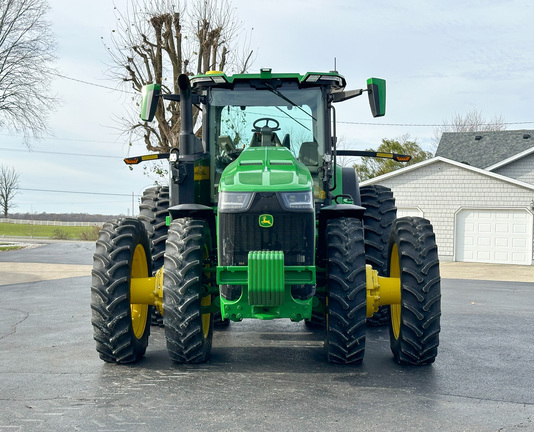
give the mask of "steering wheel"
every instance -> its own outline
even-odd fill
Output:
[[[253,132],[262,132],[262,127],[260,127],[259,123],[263,121],[265,124],[262,126],[270,129],[270,132],[272,132],[280,130],[279,123],[276,119],[270,118],[264,117],[266,118],[260,118],[253,122]],[[269,127],[269,122],[273,122],[275,126],[274,128]]]

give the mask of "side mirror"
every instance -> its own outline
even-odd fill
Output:
[[[147,121],[151,122],[153,120],[157,107],[159,100],[161,85],[153,83],[143,86],[142,91],[142,95],[141,112],[140,116],[143,121]]]
[[[384,79],[376,78],[369,78],[367,81],[367,87],[370,105],[373,117],[380,117],[385,115],[386,99],[386,82]]]

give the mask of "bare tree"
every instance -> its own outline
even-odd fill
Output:
[[[498,131],[506,130],[506,125],[502,116],[496,116],[489,120],[484,117],[480,111],[473,109],[464,115],[456,114],[448,121],[444,121],[442,126],[436,127],[434,130],[434,136],[431,143],[436,150],[437,148],[443,132],[475,132]]]
[[[27,144],[30,138],[39,138],[47,132],[47,116],[54,104],[55,99],[50,93],[50,84],[52,76],[55,72],[51,65],[54,60],[55,42],[49,23],[46,19],[48,8],[46,0],[1,0],[0,5],[0,126],[24,134]]]
[[[178,78],[181,73],[191,75],[213,70],[233,70],[241,73],[246,71],[252,58],[252,51],[247,48],[239,48],[235,40],[242,36],[241,25],[229,0],[195,0],[181,6],[178,2],[170,0],[153,1],[143,0],[135,0],[122,11],[116,8],[117,27],[112,34],[111,44],[108,48],[112,63],[110,70],[112,76],[120,79],[122,84],[139,92],[143,85],[155,82],[162,85],[163,92],[178,93]],[[130,133],[130,140],[142,139],[149,151],[164,152],[177,145],[178,132],[180,128],[180,115],[179,102],[170,102],[166,106],[161,99],[155,115],[156,122],[151,124],[139,120],[138,109],[121,118],[122,129]],[[138,103],[138,96],[132,98]],[[199,112],[195,112],[195,119]]]
[[[4,218],[7,218],[9,209],[15,207],[13,200],[16,195],[18,191],[19,185],[19,174],[12,168],[7,167],[3,165],[0,165],[0,206],[3,212]]]
[[[336,161],[339,166],[344,167],[348,167],[356,165],[357,158],[349,156],[338,156]],[[346,141],[345,137],[339,137],[336,146],[337,150],[348,150],[352,149],[351,144]]]

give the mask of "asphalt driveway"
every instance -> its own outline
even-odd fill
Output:
[[[153,328],[147,355],[139,364],[128,366],[107,365],[99,359],[94,346],[90,321],[90,267],[94,244],[67,242],[47,244],[39,248],[0,253],[0,342],[0,377],[1,389],[0,430],[80,430],[85,431],[168,430],[201,431],[224,430],[361,431],[534,431],[534,375],[531,370],[534,357],[534,283],[485,280],[465,280],[457,270],[447,279],[447,265],[442,266],[442,329],[439,353],[435,364],[425,367],[407,367],[398,365],[391,359],[387,328],[369,328],[367,337],[366,354],[363,364],[358,366],[336,366],[327,363],[322,349],[323,331],[285,320],[232,323],[228,329],[216,331],[211,362],[201,365],[179,365],[171,363],[166,353],[163,328]],[[30,269],[33,280],[24,280],[22,275]],[[12,265],[29,264],[25,270]]]

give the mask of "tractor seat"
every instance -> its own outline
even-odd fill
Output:
[[[269,146],[274,146],[279,147],[282,145],[280,141],[280,140],[275,132],[271,132],[270,135],[270,139],[266,133],[267,139],[264,141],[264,145]],[[262,145],[262,134],[259,132],[254,132],[250,143],[250,147],[261,147]]]
[[[298,157],[299,161],[306,165],[312,174],[318,172],[318,142],[303,142],[299,150],[299,155]]]
[[[225,152],[227,154],[235,150],[235,146],[233,142],[231,137],[227,135],[222,135],[217,138],[217,143],[220,150]]]

